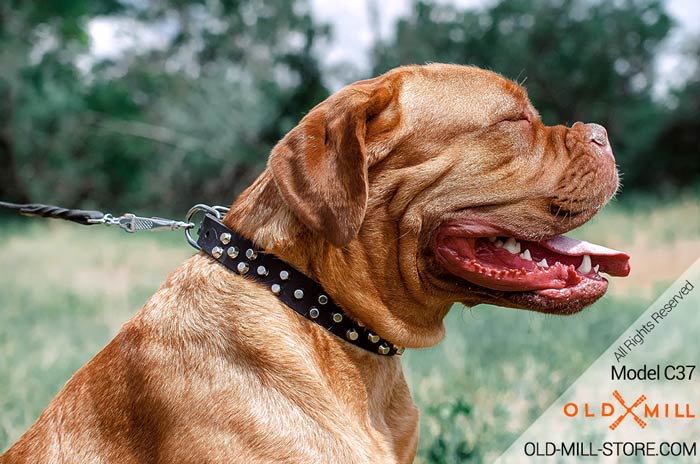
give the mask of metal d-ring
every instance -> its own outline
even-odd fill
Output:
[[[229,208],[222,206],[211,206],[203,204],[198,204],[191,207],[187,214],[185,221],[189,223],[194,215],[199,212],[203,212],[211,214],[218,219],[222,219],[222,214],[224,215],[228,212]],[[192,236],[190,232],[191,228],[187,228],[185,231],[186,238],[189,244],[195,248],[199,250],[201,248],[197,242]]]

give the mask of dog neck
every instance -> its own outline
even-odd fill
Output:
[[[265,170],[255,182],[241,194],[224,220],[224,224],[255,243],[261,248],[293,266],[315,281],[319,282],[339,306],[343,308],[353,319],[365,325],[384,338],[399,346],[418,347],[435,345],[444,335],[442,318],[449,308],[449,304],[437,312],[426,311],[423,302],[414,300],[410,295],[395,295],[389,300],[384,293],[383,284],[369,274],[368,270],[377,266],[372,261],[371,250],[367,250],[357,239],[342,248],[334,247],[303,225],[288,208],[281,197],[269,170]]]
[[[374,353],[384,356],[401,355],[405,349],[382,338],[364,325],[355,321],[329,297],[328,293],[321,285],[273,254],[264,252],[252,242],[208,214],[202,222],[197,243],[202,251],[208,254],[223,266],[237,274],[244,275],[262,285],[262,291],[271,292],[288,307],[304,317],[354,345]]]

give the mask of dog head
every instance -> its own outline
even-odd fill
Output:
[[[233,224],[262,245],[318,280],[342,307],[389,340],[405,346],[425,346],[437,342],[443,335],[442,319],[454,301],[471,306],[486,303],[558,314],[574,313],[598,299],[607,290],[607,281],[598,272],[624,276],[630,271],[626,254],[560,235],[586,222],[613,196],[618,187],[618,174],[604,127],[576,122],[572,127],[543,125],[523,88],[497,74],[472,67],[436,64],[395,69],[379,77],[349,85],[311,110],[273,149],[266,172],[239,200],[237,211],[258,218]]]

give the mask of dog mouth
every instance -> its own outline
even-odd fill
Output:
[[[626,253],[561,235],[539,241],[520,240],[510,235],[486,234],[491,228],[472,228],[460,226],[445,226],[435,236],[434,249],[438,262],[452,275],[483,288],[498,303],[505,301],[506,305],[546,312],[569,313],[576,312],[600,298],[607,291],[608,282],[600,273],[605,273],[611,276],[626,276],[630,273],[629,257]]]

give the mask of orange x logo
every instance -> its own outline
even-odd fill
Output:
[[[625,403],[622,397],[616,389],[612,394],[625,409],[625,413],[619,416],[609,427],[611,430],[615,430],[625,417],[631,414],[639,426],[643,429],[647,426],[646,422],[639,417],[633,410],[635,408],[641,404],[646,400],[646,395],[641,395],[632,405],[628,407]]]

